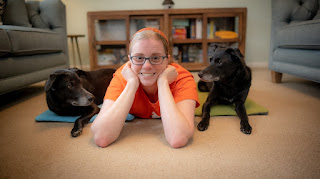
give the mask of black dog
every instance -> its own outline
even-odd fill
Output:
[[[245,134],[251,134],[252,129],[248,121],[248,118],[244,104],[248,94],[251,83],[251,71],[249,67],[245,63],[242,55],[239,49],[235,48],[231,48],[224,46],[213,45],[211,46],[213,54],[210,60],[210,65],[206,68],[199,72],[198,74],[202,81],[199,81],[198,85],[199,91],[210,91],[207,99],[203,106],[202,111],[202,119],[198,125],[198,130],[204,131],[208,128],[209,124],[210,114],[210,110],[211,106],[218,104],[235,104],[235,110],[237,114],[240,119],[240,130]]]
[[[71,134],[73,137],[77,137],[82,133],[82,129],[84,124],[88,123],[95,114],[99,113],[100,109],[97,105],[101,104],[103,102],[103,98],[107,88],[112,78],[115,71],[114,69],[103,69],[89,72],[80,70],[76,68],[71,69],[67,69],[57,70],[51,74],[45,86],[47,104],[50,110],[54,112],[59,115],[66,116],[76,116],[81,115],[75,122]]]

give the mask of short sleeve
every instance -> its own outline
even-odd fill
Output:
[[[114,74],[112,79],[109,85],[105,94],[104,100],[107,99],[109,99],[113,101],[117,101],[116,100],[120,95],[124,89],[126,85],[127,82],[126,81],[123,77],[121,73],[122,69],[123,69],[124,65],[118,69]]]
[[[192,74],[190,72],[186,70],[182,67],[181,66],[177,67],[175,66],[178,72],[179,73],[178,78],[175,83],[170,86],[174,99],[176,103],[187,99],[192,99],[196,101],[196,107],[200,106],[197,89],[197,86]]]

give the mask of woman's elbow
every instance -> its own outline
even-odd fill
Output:
[[[111,143],[106,140],[104,140],[100,138],[95,138],[94,141],[96,145],[102,148],[104,148],[108,146],[109,145],[111,145],[109,144]]]
[[[105,137],[101,137],[96,135],[95,137],[94,135],[94,141],[97,146],[104,148],[108,146],[115,141],[108,139],[110,138]]]
[[[91,130],[93,134],[95,144],[98,145],[98,146],[103,148],[106,147],[112,143],[113,141],[109,138],[101,135],[94,126],[91,126]]]
[[[193,135],[193,129],[189,134],[184,136],[182,135],[174,137],[172,137],[169,139],[167,139],[167,140],[169,144],[172,148],[179,148],[183,147],[187,145],[190,139]]]

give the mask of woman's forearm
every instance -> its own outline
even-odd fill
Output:
[[[194,128],[194,124],[193,119],[188,119],[188,116],[185,116],[178,106],[175,102],[171,92],[170,89],[168,82],[166,79],[159,79],[158,82],[158,92],[160,107],[162,121],[166,138],[170,145],[175,148],[181,147],[186,145],[190,138],[193,134]],[[192,102],[191,105],[193,104]],[[193,109],[194,111],[194,106]]]
[[[91,127],[94,137],[95,143],[101,147],[105,147],[114,142],[119,136],[125,122],[127,116],[132,105],[138,86],[128,83],[127,84],[124,90],[118,98],[113,104],[109,105],[103,106],[99,114],[93,123]]]

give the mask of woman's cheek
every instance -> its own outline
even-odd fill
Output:
[[[137,67],[137,66],[132,64],[131,67],[131,68],[136,75],[139,75],[140,71],[141,68]]]

